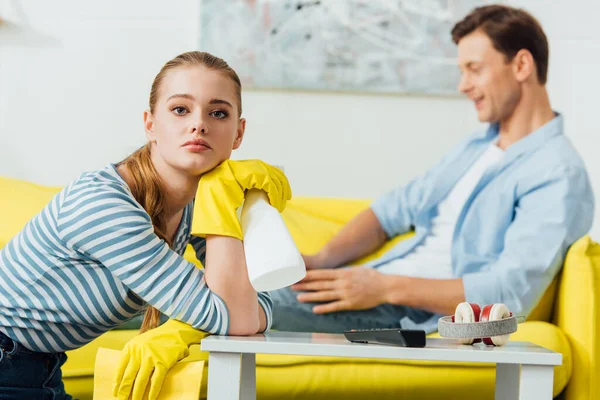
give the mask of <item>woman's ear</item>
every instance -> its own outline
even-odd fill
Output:
[[[245,131],[246,124],[246,120],[244,118],[240,118],[238,125],[236,136],[236,137],[233,144],[233,150],[238,149],[241,145]]]
[[[153,117],[149,110],[145,110],[143,116],[145,133],[147,138],[149,142],[156,142],[155,134],[153,128]]]

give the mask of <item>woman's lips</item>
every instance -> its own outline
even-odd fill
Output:
[[[183,147],[190,151],[195,152],[201,152],[209,150],[211,148],[203,144],[193,143],[189,143],[191,144],[187,144]]]
[[[195,139],[189,141],[185,143],[183,147],[190,151],[195,152],[202,152],[211,149],[210,145],[204,140],[200,139]]]

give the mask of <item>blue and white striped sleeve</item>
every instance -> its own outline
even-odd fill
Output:
[[[154,233],[152,222],[149,216],[122,188],[90,185],[86,187],[72,188],[64,200],[58,215],[57,225],[59,234],[66,245],[82,257],[100,262],[125,285],[145,301],[170,317],[187,323],[198,329],[215,334],[227,334],[229,326],[229,314],[225,302],[206,285],[203,271],[197,268],[174,251]]]
[[[194,235],[190,236],[189,244],[191,245],[195,252],[196,257],[204,267],[205,264],[206,250],[206,242],[205,238],[197,237],[199,236],[192,236]]]
[[[266,318],[266,326],[264,331],[270,330],[272,324],[272,320],[273,302],[270,293],[266,292],[257,292],[258,300],[259,304],[262,308],[265,314]]]
[[[269,330],[272,324],[272,318],[273,302],[271,296],[268,292],[257,292],[258,302],[265,314],[266,318],[266,326],[265,331]],[[206,246],[206,242],[204,238],[197,237],[192,235],[189,242],[191,244],[195,251],[197,259],[205,266]]]

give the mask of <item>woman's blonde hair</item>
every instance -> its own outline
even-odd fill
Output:
[[[146,144],[120,163],[128,170],[131,177],[130,188],[134,197],[150,216],[153,224],[155,234],[173,248],[173,244],[166,231],[167,222],[164,215],[167,202],[163,190],[162,182],[152,162],[150,145]],[[155,78],[152,85],[149,100],[150,113],[154,114],[162,82],[167,73],[173,69],[181,67],[193,67],[200,66],[217,71],[221,71],[233,81],[235,86],[237,105],[239,116],[242,112],[241,99],[241,83],[237,74],[225,61],[206,52],[193,51],[184,53],[167,62],[161,69]],[[152,306],[148,306],[141,326],[140,333],[156,327],[160,324],[160,312]]]

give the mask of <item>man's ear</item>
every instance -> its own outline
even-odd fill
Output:
[[[513,72],[517,81],[520,83],[527,81],[531,77],[537,76],[536,73],[535,62],[533,57],[530,51],[525,49],[521,49],[514,57],[512,62],[513,66]]]
[[[245,131],[246,125],[246,121],[244,118],[240,118],[238,125],[236,137],[233,144],[233,150],[238,149],[241,145]]]
[[[149,110],[145,110],[143,115],[144,125],[146,136],[149,142],[156,142],[153,123],[153,117]]]

